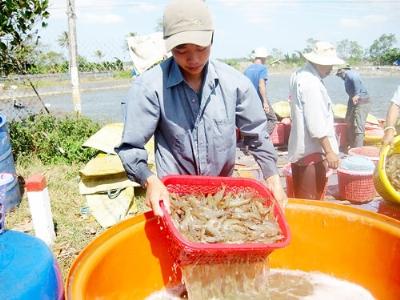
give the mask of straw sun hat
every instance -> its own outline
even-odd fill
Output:
[[[341,65],[345,64],[345,62],[337,56],[336,50],[334,46],[331,44],[327,42],[317,42],[311,52],[305,53],[303,53],[304,58],[309,61],[316,64],[321,65]]]

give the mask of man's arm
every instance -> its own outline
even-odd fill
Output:
[[[395,126],[400,111],[400,107],[396,104],[392,102],[389,108],[387,113],[385,127],[384,132],[384,136],[382,141],[383,145],[385,145],[390,144],[393,140],[394,136],[396,135],[396,131]]]
[[[264,111],[268,113],[270,110],[269,104],[267,96],[266,86],[266,82],[265,79],[260,79],[259,82],[259,90],[261,95]]]
[[[337,154],[333,151],[329,141],[328,137],[325,136],[325,137],[319,139],[319,141],[321,145],[324,150],[327,163],[328,163],[328,167],[333,169],[337,169],[339,165],[339,159]]]
[[[236,109],[236,124],[242,133],[252,135],[258,136],[258,145],[253,147],[250,145],[249,150],[260,167],[265,179],[266,184],[282,207],[286,205],[287,201],[287,197],[283,190],[280,180],[277,165],[277,154],[271,142],[268,137],[267,128],[267,120],[264,112],[261,107],[258,95],[254,87],[247,78],[239,88]]]
[[[158,202],[162,199],[168,212],[169,210],[169,198],[167,189],[161,181],[149,170],[147,162],[147,152],[144,147],[155,131],[159,120],[160,110],[157,97],[154,92],[149,91],[143,83],[138,78],[128,93],[128,100],[126,104],[124,120],[124,128],[121,143],[115,150],[119,156],[129,179],[140,183],[143,187],[147,188],[146,195],[146,204],[151,207],[156,215],[161,216],[162,212]]]
[[[329,108],[325,107],[325,100],[319,88],[312,82],[303,85],[302,93],[304,116],[305,122],[309,133],[312,138],[317,138],[325,153],[329,168],[337,169],[339,160],[337,155],[329,141],[329,134],[333,128],[329,128],[328,122],[326,120],[329,114]]]

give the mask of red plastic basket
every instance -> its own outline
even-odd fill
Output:
[[[249,261],[254,261],[266,258],[272,251],[287,246],[290,239],[290,234],[288,226],[283,214],[277,202],[273,197],[270,191],[261,183],[253,179],[225,177],[191,176],[168,176],[163,178],[163,182],[166,186],[169,192],[183,195],[203,193],[208,194],[216,193],[220,189],[223,184],[226,188],[225,191],[230,192],[237,192],[245,190],[253,192],[256,195],[265,199],[265,204],[271,206],[273,205],[274,213],[281,231],[283,238],[279,241],[270,244],[260,243],[234,244],[216,243],[206,243],[192,242],[186,239],[175,227],[169,214],[166,212],[161,202],[161,206],[164,211],[163,219],[168,235],[170,242],[169,252],[173,257],[176,263],[181,265]]]
[[[373,173],[358,172],[344,170],[339,168],[337,171],[338,177],[338,184],[340,197],[346,200],[353,202],[357,202],[361,203],[369,201],[373,199],[376,194],[373,179]]]

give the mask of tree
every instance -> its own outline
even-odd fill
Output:
[[[362,47],[355,41],[351,41],[347,39],[346,39],[339,41],[337,45],[337,49],[338,55],[349,63],[351,64],[358,63],[362,61],[364,52]]]
[[[394,34],[383,34],[377,39],[372,44],[369,49],[369,54],[371,59],[375,64],[379,64],[379,65],[383,63],[382,59],[383,55],[391,49],[392,49],[394,44],[397,42],[396,38]]]
[[[41,27],[48,26],[45,20],[49,17],[48,8],[48,0],[32,0],[18,1],[0,0],[0,73],[5,75],[17,71],[22,72],[21,67],[24,63],[19,60],[26,57],[26,52],[28,49],[25,41],[32,40],[37,44],[39,38],[37,26],[39,22]],[[25,53],[21,58],[20,53],[25,52]]]
[[[99,60],[97,61],[101,61],[104,57],[105,56],[103,52],[100,50],[96,50],[94,53],[95,57]]]
[[[271,51],[271,56],[274,61],[281,60],[284,56],[283,52],[280,49],[274,48]]]
[[[400,49],[398,48],[392,48],[390,49],[382,55],[381,60],[383,64],[388,65],[392,65],[394,62],[399,61],[400,61]]]
[[[303,51],[303,53],[306,53],[311,52],[315,45],[319,40],[317,40],[313,38],[308,38],[306,41],[307,44]]]
[[[155,31],[163,31],[163,19],[161,16],[157,21],[156,28],[155,26]]]
[[[58,35],[57,42],[60,47],[68,50],[69,46],[69,36],[67,31],[63,31],[59,36]]]

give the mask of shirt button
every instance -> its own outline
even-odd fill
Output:
[[[192,102],[195,103],[195,99],[193,97]]]

